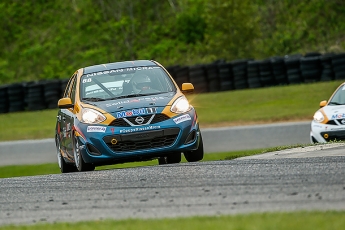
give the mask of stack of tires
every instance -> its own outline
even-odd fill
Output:
[[[270,59],[272,72],[275,80],[275,83],[278,85],[287,85],[288,83],[288,81],[286,73],[286,69],[284,59],[283,57],[273,57],[271,58]]]
[[[247,77],[247,61],[249,60],[236,60],[231,62],[232,66],[232,70],[234,87],[236,89],[244,89],[248,88]]]
[[[220,82],[219,78],[218,67],[217,63],[210,63],[212,64],[205,65],[206,72],[208,85],[208,92],[216,92],[220,90]]]
[[[286,71],[287,75],[287,79],[289,84],[297,84],[302,82],[302,79],[300,69],[300,59],[301,55],[296,54],[298,55],[285,56],[284,60],[285,64]]]
[[[52,109],[57,108],[57,103],[60,98],[61,92],[61,81],[56,79],[52,80],[50,80],[46,82],[43,83],[43,91],[45,102],[45,104],[48,109]]]
[[[178,85],[180,88],[184,82],[185,83],[190,82],[189,77],[189,70],[188,66],[176,66],[173,72],[174,74],[172,75],[174,79]]]
[[[24,98],[25,94],[25,89],[24,84],[20,83],[15,83],[8,86],[8,105],[9,107],[8,112],[13,112],[24,111],[26,106]]]
[[[231,63],[219,63],[217,64],[218,68],[220,85],[220,90],[223,91],[233,90],[234,88],[232,71],[232,67]]]
[[[321,68],[319,56],[305,56],[300,59],[300,68],[302,77],[305,83],[315,82],[320,81]]]
[[[345,53],[340,53],[342,54],[337,54],[332,57],[332,64],[334,72],[335,77],[333,77],[337,80],[345,79]]]
[[[320,81],[329,81],[334,80],[334,73],[332,63],[332,57],[335,55],[331,53],[329,53],[321,56],[320,55],[321,71]]]
[[[262,87],[260,79],[260,75],[259,62],[257,61],[248,61],[247,66],[247,77],[248,87],[251,88],[258,88]]]
[[[6,85],[2,85],[4,86],[0,86],[0,113],[7,113],[8,111],[8,94],[7,89],[8,91],[8,86]]]
[[[42,110],[47,108],[44,96],[44,82],[42,81],[38,81],[40,82],[30,82],[26,84],[26,101],[28,110],[31,111]]]
[[[262,86],[263,87],[267,87],[272,86],[276,84],[275,81],[271,66],[271,60],[269,59],[264,59],[266,60],[259,61],[260,79]]]
[[[206,73],[203,65],[194,65],[189,67],[189,76],[190,82],[194,85],[196,94],[197,93],[201,93],[208,92],[208,88],[207,83]]]

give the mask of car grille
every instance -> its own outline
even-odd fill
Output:
[[[179,133],[180,129],[178,128],[169,128],[171,129],[154,130],[150,131],[138,132],[134,133],[117,135],[107,136],[103,138],[104,141],[110,149],[115,152],[133,151],[138,150],[143,150],[147,149],[167,147],[173,145]]]
[[[131,127],[132,125],[128,123],[125,119],[126,119],[134,125],[140,125],[134,120],[139,116],[136,116],[132,117],[128,117],[124,119],[123,118],[119,118],[112,121],[109,125],[109,126],[124,127]],[[151,122],[147,124],[153,124],[157,123],[170,119],[167,115],[163,114],[154,114],[154,116]],[[143,124],[145,124],[150,120],[153,115],[151,114],[149,115],[143,115],[141,116],[144,120]]]
[[[325,138],[327,142],[328,141],[344,141],[345,139],[345,131],[330,131],[328,132],[321,132],[321,136],[323,136],[324,138],[324,134],[328,134],[328,138],[327,139]]]

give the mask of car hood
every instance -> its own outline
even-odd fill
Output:
[[[325,115],[327,116],[328,120],[341,119],[345,119],[345,105],[340,105],[336,106],[326,106],[323,108],[322,109]]]
[[[91,103],[104,111],[111,113],[125,110],[137,108],[158,107],[164,107],[168,105],[169,103],[173,98],[176,93],[172,92],[174,93],[169,93],[154,95],[145,96],[128,98],[114,100],[108,101],[104,101],[95,103]]]

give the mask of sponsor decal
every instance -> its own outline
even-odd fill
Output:
[[[149,114],[153,114],[156,113],[156,108],[146,108],[146,112]]]
[[[339,113],[341,114],[336,114],[332,115],[331,119],[340,119],[345,118],[345,113]]]
[[[139,108],[141,109],[134,109],[127,111],[117,112],[116,114],[117,118],[121,118],[125,117],[136,116],[146,114],[146,110],[143,108]]]
[[[183,115],[173,119],[173,121],[177,124],[181,123],[188,120],[191,120],[191,118],[189,114],[184,114],[186,115]]]
[[[100,126],[88,126],[87,128],[87,132],[98,132],[105,133],[106,129],[106,127]]]
[[[133,116],[137,116],[147,114],[151,114],[156,113],[156,108],[140,108],[138,109],[134,109],[126,111],[117,112],[116,114],[117,118],[129,117]]]
[[[164,100],[166,98],[161,96],[160,96],[158,97],[150,97],[138,98],[130,100],[117,101],[113,103],[110,103],[106,104],[106,107],[116,106],[119,105],[131,103],[135,102],[152,101]]]
[[[103,71],[92,73],[86,75],[87,77],[91,77],[105,75],[107,74],[112,75],[120,74],[131,73],[138,71],[145,70],[149,70],[157,68],[161,68],[159,67],[128,67],[130,68],[125,68],[109,70]],[[84,84],[84,81],[83,82]]]
[[[141,131],[145,131],[150,130],[159,129],[162,127],[158,126],[147,126],[145,127],[132,128],[128,129],[122,129],[121,128],[120,133],[129,133]]]

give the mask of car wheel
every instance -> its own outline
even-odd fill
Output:
[[[74,172],[76,171],[76,169],[73,165],[69,164],[67,164],[61,154],[61,149],[60,142],[58,137],[56,137],[56,143],[57,157],[58,163],[61,173],[65,173]]]
[[[199,145],[197,149],[192,151],[188,151],[184,152],[184,155],[187,161],[190,162],[194,162],[202,160],[204,155],[204,153],[203,142],[202,137],[200,132],[200,140]]]
[[[95,168],[96,167],[92,164],[85,163],[82,157],[82,155],[79,147],[79,142],[76,136],[74,134],[73,137],[73,149],[75,164],[76,167],[79,172],[86,171],[93,171]]]
[[[170,153],[169,155],[162,157],[158,158],[158,161],[159,165],[170,164],[180,163],[181,161],[181,154],[180,152],[176,152],[174,153]]]

